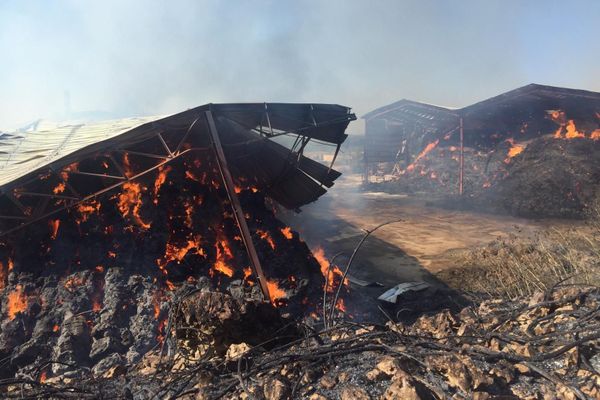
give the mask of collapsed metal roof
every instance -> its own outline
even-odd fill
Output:
[[[438,125],[450,119],[460,116],[470,120],[475,119],[481,120],[491,117],[500,112],[515,111],[524,107],[527,109],[536,105],[558,109],[563,108],[572,101],[584,101],[597,109],[600,104],[600,93],[596,92],[535,84],[530,84],[462,108],[453,108],[438,106],[426,103],[404,99],[394,103],[376,109],[366,114],[361,118],[368,120],[384,117],[392,118],[396,115],[401,118],[410,118],[419,121],[424,124]]]
[[[570,119],[586,121],[594,118],[600,110],[600,93],[595,92],[534,84],[530,84],[460,109],[453,109],[405,99],[369,112],[362,117],[366,120],[366,131],[365,152],[367,161],[394,161],[400,149],[410,144],[413,151],[419,152],[429,143],[445,137],[447,145],[456,145],[459,120],[463,120],[465,145],[475,147],[493,147],[503,138],[495,133],[508,131],[516,125],[526,123],[539,126],[549,110],[566,110]],[[552,121],[546,120],[548,127],[555,126]]]
[[[357,119],[347,106],[328,104],[249,103],[245,104],[208,104],[166,117],[133,118],[95,123],[59,126],[55,129],[0,134],[0,235],[90,199],[150,172],[186,153],[212,151],[206,112],[212,114],[227,159],[234,174],[252,177],[264,187],[266,194],[287,208],[294,209],[313,201],[327,191],[322,186],[331,187],[339,172],[305,157],[302,152],[310,140],[328,143],[339,147],[347,137],[345,131],[350,121]],[[143,168],[126,172],[121,160],[124,153],[137,157]],[[290,149],[269,139],[283,135],[291,136],[294,141]],[[103,162],[108,170],[93,170],[89,161]],[[58,184],[62,185],[62,191],[55,190]]]

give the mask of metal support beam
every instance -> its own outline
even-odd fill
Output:
[[[258,279],[265,301],[270,301],[269,289],[255,247],[240,204],[239,199],[235,191],[235,187],[227,162],[211,111],[206,111],[205,113],[208,124],[210,136],[220,173],[233,209],[236,221],[240,230],[244,244],[251,262],[255,275]]]

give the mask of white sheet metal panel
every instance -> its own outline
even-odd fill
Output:
[[[0,133],[0,187],[52,162],[77,151],[87,146],[118,136],[146,123],[163,118],[156,116],[152,116],[97,122],[98,123],[58,125],[53,128],[47,129],[47,123],[41,130],[7,133]]]

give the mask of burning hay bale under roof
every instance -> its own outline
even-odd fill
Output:
[[[600,192],[600,170],[597,153],[600,148],[600,93],[538,85],[529,85],[461,109],[452,109],[404,100],[366,114],[366,143],[365,151],[367,184],[381,190],[427,196],[429,201],[445,206],[469,208],[532,217],[579,217]]]
[[[39,380],[79,377],[87,369],[98,376],[111,368],[135,365],[151,349],[173,350],[170,339],[176,330],[170,307],[179,306],[182,296],[199,291],[226,291],[239,305],[237,316],[252,315],[236,322],[261,341],[283,314],[295,320],[316,312],[325,281],[319,264],[298,234],[275,218],[276,202],[293,210],[320,197],[340,174],[301,155],[308,140],[319,139],[340,145],[345,138],[344,129],[354,117],[346,107],[329,105],[277,104],[222,105],[202,106],[173,116],[148,122],[124,121],[101,125],[66,127],[54,137],[47,132],[29,132],[0,139],[15,152],[5,165],[3,180],[0,252],[0,289],[3,301],[0,310],[0,356],[2,379],[18,376],[35,376]],[[285,133],[297,138],[291,150],[269,140]],[[33,155],[25,151],[42,139],[63,147],[46,148]],[[340,277],[333,277],[333,285],[342,285]]]

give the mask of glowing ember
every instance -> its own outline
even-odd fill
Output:
[[[54,190],[52,190],[54,194],[59,194],[64,192],[66,186],[64,182],[60,182],[57,186],[52,189]]]
[[[176,287],[171,281],[167,280],[165,282],[168,290],[171,291],[175,290],[176,288]]]
[[[85,277],[73,276],[68,278],[67,278],[63,286],[67,290],[72,293],[73,292],[79,287],[84,285],[85,283]]]
[[[1,262],[0,263],[0,289],[3,289],[5,285],[5,282],[7,273],[4,268],[4,264]]]
[[[24,293],[21,285],[16,285],[15,290],[8,294],[7,306],[8,312],[8,316],[9,320],[14,320],[17,314],[25,311],[28,305],[27,298]]]
[[[167,319],[165,318],[159,322],[158,327],[157,341],[160,343],[162,343],[164,339],[165,327],[166,327]]]
[[[291,228],[289,227],[284,227],[286,228],[281,228],[280,230],[283,235],[286,239],[290,240],[293,238],[293,234]]]
[[[59,325],[55,324],[53,327],[53,332],[58,332],[60,329]]]
[[[58,219],[54,219],[56,220],[49,220],[49,225],[51,232],[51,234],[50,235],[52,240],[56,239],[58,231],[60,224],[60,220]]]
[[[276,247],[274,242],[272,238],[269,234],[268,232],[261,230],[257,230],[256,232],[259,236],[262,239],[268,242],[270,246],[274,251]]]
[[[190,228],[191,230],[193,222],[193,221],[192,217],[194,212],[194,208],[193,205],[188,202],[184,202],[185,212],[185,216],[186,214],[185,223],[186,227]]]
[[[277,301],[286,298],[287,296],[286,292],[282,289],[281,289],[277,283],[277,282],[271,280],[267,280],[267,284],[269,292],[269,295],[271,303],[275,306],[277,306]]]
[[[42,384],[44,384],[47,379],[47,373],[46,371],[42,371],[42,374],[41,372],[39,382]]]
[[[346,308],[344,302],[342,298],[339,298],[336,304],[335,308],[340,311],[345,312],[346,312]]]
[[[95,200],[91,200],[78,205],[77,210],[80,214],[80,218],[76,221],[79,223],[87,221],[90,215],[94,213],[98,214],[101,207],[101,203]]]
[[[133,174],[131,167],[131,164],[129,159],[129,155],[128,153],[124,153],[123,155],[123,159],[124,175],[128,178],[129,178],[134,175]]]
[[[123,190],[118,196],[118,202],[117,206],[123,217],[131,217],[138,225],[144,229],[149,229],[151,225],[143,221],[139,213],[142,205],[142,190],[139,183],[131,182],[127,182],[122,186]]]
[[[96,299],[95,298],[92,304],[92,308],[93,312],[98,312],[102,309],[102,305],[100,301]]]

